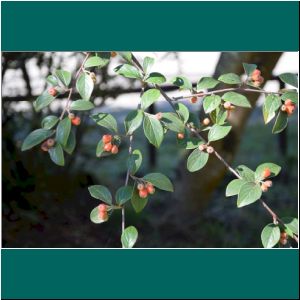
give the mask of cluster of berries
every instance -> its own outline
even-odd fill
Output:
[[[103,220],[107,220],[108,216],[108,214],[107,210],[108,206],[104,204],[101,204],[98,206],[99,218]]]
[[[261,183],[261,189],[263,192],[267,192],[270,187],[272,187],[272,182],[271,180],[267,180]],[[268,178],[271,174],[271,172],[269,168],[265,168],[262,173],[262,178],[264,179]]]
[[[55,97],[56,96],[58,92],[56,88],[52,87],[50,88],[49,88],[48,92],[51,96]]]
[[[147,182],[148,183],[139,183],[137,186],[137,188],[139,192],[139,197],[142,198],[147,198],[149,193],[150,195],[151,193],[151,195],[155,193],[155,189],[153,185],[151,183]]]
[[[252,84],[256,87],[262,86],[260,85],[264,82],[264,78],[261,75],[261,71],[257,69],[255,69],[251,75]]]
[[[81,122],[81,120],[79,116],[75,116],[73,113],[69,113],[69,114],[68,116],[71,121],[71,123],[75,126],[79,126]]]
[[[296,107],[295,103],[291,102],[293,101],[289,99],[287,99],[281,107],[281,111],[286,112],[288,115],[289,116],[293,113]]]
[[[209,154],[212,154],[214,152],[214,148],[211,146],[209,146],[205,144],[200,144],[202,145],[199,145],[198,149],[201,151],[205,151]]]
[[[103,144],[104,142],[104,148],[103,146],[104,151],[109,152],[111,152],[113,154],[117,154],[119,150],[117,145],[113,144],[113,139],[112,135],[104,135],[102,138]]]
[[[48,139],[41,144],[41,150],[46,152],[55,145],[55,140],[51,138],[49,139]]]

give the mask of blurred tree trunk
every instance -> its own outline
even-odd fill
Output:
[[[191,213],[194,212],[199,213],[206,205],[210,199],[213,192],[221,182],[226,172],[225,167],[213,154],[210,158],[205,168],[197,172],[193,173],[188,172],[185,166],[188,153],[181,163],[178,171],[180,184],[177,189],[176,195],[179,200],[179,205],[181,209]],[[222,74],[231,72],[239,74],[243,73],[242,62],[257,64],[263,75],[266,81],[272,77],[272,71],[280,57],[282,53],[278,52],[271,53],[257,52],[228,52],[221,55],[215,71],[214,77],[217,78]],[[212,143],[215,148],[229,163],[233,162],[236,153],[248,119],[253,109],[237,108],[230,116],[229,121],[233,127],[232,131],[224,140]],[[247,97],[254,108],[259,95],[255,93],[247,93]],[[222,88],[221,84],[218,88]]]

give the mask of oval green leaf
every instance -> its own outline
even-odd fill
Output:
[[[21,149],[21,151],[24,151],[30,149],[35,146],[39,144],[51,136],[54,132],[55,131],[44,129],[38,129],[33,131],[24,139]]]
[[[262,243],[264,248],[272,248],[279,242],[280,238],[280,227],[272,223],[271,223],[267,225],[266,225],[262,231],[261,236]]]
[[[149,142],[155,146],[157,148],[159,148],[163,140],[164,135],[163,128],[159,120],[157,120],[155,116],[147,115],[145,115],[144,120],[143,127],[145,135]]]
[[[63,150],[61,145],[58,143],[56,143],[55,146],[50,148],[48,152],[52,161],[56,164],[60,166],[64,166],[65,163]]]
[[[141,107],[144,111],[146,109],[159,99],[159,98],[161,94],[159,90],[154,88],[152,89],[150,89],[143,93],[142,97],[141,98]]]
[[[93,103],[89,101],[85,100],[76,100],[71,103],[70,108],[71,110],[80,111],[84,111],[93,109],[95,107]]]
[[[187,168],[190,172],[194,172],[199,170],[203,168],[206,164],[209,158],[209,154],[205,152],[201,151],[197,148],[189,155],[187,162]]]
[[[223,138],[228,135],[232,127],[233,126],[223,126],[216,124],[214,125],[213,125],[209,131],[208,135],[208,139],[210,142],[222,139]]]
[[[222,97],[223,100],[226,101],[227,101],[234,105],[242,107],[251,108],[251,105],[247,98],[245,96],[235,92],[226,92]]]
[[[121,240],[123,248],[132,248],[135,244],[137,240],[138,236],[138,232],[136,228],[133,226],[128,226],[124,231],[121,236]]]
[[[62,146],[66,146],[71,129],[71,120],[67,117],[64,118],[64,119],[59,122],[56,131],[56,141],[60,143]]]
[[[90,186],[88,189],[92,197],[93,197],[106,203],[110,205],[112,204],[112,196],[110,192],[107,187],[100,185],[92,185],[94,186]]]
[[[204,98],[203,102],[203,106],[205,113],[209,113],[216,109],[221,103],[221,97],[217,95],[212,95]]]
[[[124,186],[120,188],[119,188],[116,193],[115,197],[116,199],[116,203],[119,205],[124,205],[127,201],[131,199],[133,191],[133,187],[131,186]]]
[[[246,183],[242,185],[238,194],[237,204],[237,208],[238,206],[240,208],[253,203],[260,199],[262,194],[262,191],[259,185],[260,184],[258,184],[251,182],[246,182]]]
[[[79,77],[76,82],[76,87],[83,100],[89,100],[91,96],[94,87],[94,83],[92,79],[88,74],[84,73],[82,73]]]
[[[146,181],[151,183],[156,187],[162,190],[173,192],[174,190],[173,185],[169,178],[163,174],[159,173],[150,173],[145,176],[142,178]]]

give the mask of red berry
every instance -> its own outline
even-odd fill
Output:
[[[285,100],[284,104],[288,106],[290,105],[294,105],[295,104],[291,101],[293,100],[288,99],[286,100]]]
[[[50,87],[52,88],[49,88],[48,92],[51,96],[55,97],[57,95],[57,91],[54,87]]]
[[[55,144],[55,140],[53,139],[48,139],[46,142],[47,146],[50,148],[54,146]]]
[[[151,183],[147,183],[146,188],[148,193],[150,194],[154,194],[155,193],[155,189],[153,185]]]
[[[80,117],[76,117],[71,120],[71,121],[74,126],[79,126],[81,122],[81,121]]]
[[[45,141],[45,142],[41,144],[41,149],[42,151],[46,152],[50,149],[49,148],[47,144],[47,141]]]
[[[112,141],[112,136],[110,135],[104,135],[102,138],[103,143],[106,144]]]
[[[143,190],[145,188],[144,184],[140,183],[137,185],[137,189],[139,190]]]
[[[197,102],[198,98],[195,96],[191,98],[190,101],[191,103],[195,104]]]
[[[117,154],[118,152],[119,151],[117,146],[115,145],[113,145],[111,151],[112,154]]]
[[[142,198],[147,198],[148,194],[148,190],[145,188],[139,191],[139,197]]]
[[[257,69],[255,69],[252,74],[251,77],[252,80],[254,81],[258,81],[261,76],[261,71]]]
[[[99,218],[102,220],[107,220],[108,219],[108,215],[106,211],[99,211]]]
[[[296,106],[293,104],[289,105],[286,105],[286,111],[288,115],[288,116],[292,115],[294,111]]]
[[[265,178],[269,177],[271,174],[271,172],[269,168],[265,168],[262,173],[262,177]]]
[[[107,210],[107,205],[103,204],[100,204],[98,207],[99,212],[106,212]]]
[[[110,143],[108,143],[103,146],[105,147],[103,147],[106,152],[111,152],[113,145]]]
[[[182,138],[183,140],[185,136],[184,133],[178,133],[177,136],[177,138],[181,140]]]

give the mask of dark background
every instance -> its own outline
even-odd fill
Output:
[[[60,66],[60,62],[55,59],[56,52],[49,56],[42,53],[2,53],[2,76],[4,83],[7,70],[16,70],[23,79],[24,91],[13,90],[2,97],[2,179],[3,247],[120,247],[120,216],[118,212],[106,224],[96,225],[89,221],[89,212],[99,203],[88,194],[87,187],[93,184],[103,184],[114,190],[123,184],[125,179],[127,148],[123,146],[119,155],[99,160],[95,155],[95,148],[104,131],[88,120],[88,113],[81,115],[85,124],[79,127],[76,134],[78,144],[74,154],[70,157],[63,168],[54,165],[38,148],[25,152],[20,152],[20,145],[27,134],[40,126],[40,122],[46,111],[35,113],[32,108],[32,101],[38,96],[33,93],[35,83],[28,74],[28,69],[33,65],[47,73]],[[174,136],[168,135],[159,151],[155,151],[146,142],[141,130],[138,130],[134,146],[141,149],[145,158],[141,174],[153,171],[162,172],[171,177],[177,191],[173,194],[158,191],[141,214],[136,215],[129,205],[127,211],[127,224],[136,226],[139,231],[138,247],[260,247],[260,233],[264,225],[272,221],[259,203],[237,210],[235,200],[224,196],[226,185],[233,177],[225,172],[220,162],[211,159],[207,167],[194,174],[188,174],[185,170],[186,153],[176,147]],[[261,108],[256,108],[252,111],[238,110],[232,116],[234,129],[228,138],[216,145],[228,160],[235,166],[241,163],[253,168],[263,162],[269,161],[282,165],[282,172],[274,181],[274,186],[266,196],[266,200],[274,210],[283,216],[295,216],[297,209],[297,134],[298,128],[296,114],[291,118],[288,129],[279,135],[271,135],[271,126],[263,126]],[[268,80],[278,80],[272,76],[268,78],[282,53],[229,53],[222,53],[214,75],[227,72],[242,73],[241,62],[257,63]],[[106,69],[97,71],[96,104],[103,109],[107,99],[116,98],[129,90],[135,91],[139,90],[131,81],[118,83],[114,77],[106,76]],[[27,110],[17,111],[15,104],[23,101],[29,106]],[[75,64],[80,64],[82,53],[72,53]],[[127,111],[114,112],[121,123]],[[249,97],[254,104],[258,99]],[[49,108],[55,112],[57,108]],[[166,85],[166,90],[172,89]]]

